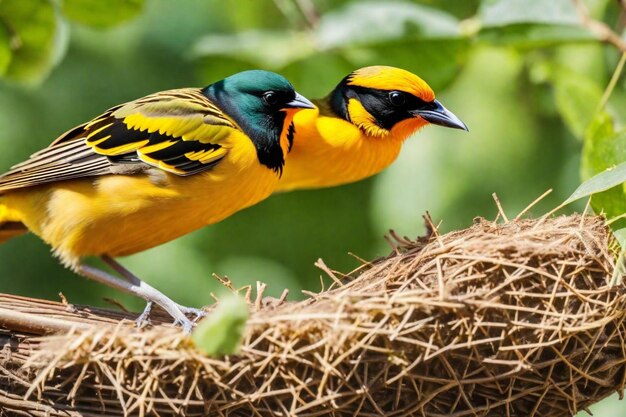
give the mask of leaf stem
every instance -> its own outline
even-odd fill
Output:
[[[604,109],[620,77],[624,67],[626,63],[626,51],[621,56],[621,57],[611,78],[604,92],[596,113]]]

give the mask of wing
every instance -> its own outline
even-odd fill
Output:
[[[16,165],[8,172],[0,177],[0,192],[9,190],[65,180],[111,174],[134,174],[155,167],[174,174],[183,176],[195,174],[214,167],[229,151],[223,140],[238,126],[197,89],[188,88],[157,93],[110,109],[100,116],[63,134],[48,147],[34,154],[26,161]]]

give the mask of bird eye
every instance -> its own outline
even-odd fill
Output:
[[[263,99],[265,103],[271,106],[276,105],[278,101],[278,97],[276,93],[272,91],[268,91],[263,94]]]
[[[393,91],[389,93],[389,99],[392,105],[397,106],[401,106],[405,104],[406,103],[406,99],[405,95],[401,92],[395,91]]]

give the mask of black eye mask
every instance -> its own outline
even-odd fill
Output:
[[[350,86],[346,94],[347,98],[354,98],[359,100],[363,106],[375,119],[377,125],[384,129],[389,130],[397,123],[414,117],[413,111],[418,110],[425,110],[436,106],[432,103],[427,102],[407,93],[387,90],[380,90],[355,86]]]

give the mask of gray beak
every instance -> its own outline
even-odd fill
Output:
[[[314,104],[309,100],[307,98],[296,92],[295,98],[284,106],[284,108],[295,108],[308,109],[312,109],[316,108]]]
[[[419,116],[430,123],[447,127],[469,131],[468,126],[455,115],[443,106],[437,99],[432,102],[433,108],[429,109],[417,110],[411,112],[414,116]]]

